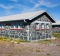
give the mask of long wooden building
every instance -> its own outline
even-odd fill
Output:
[[[25,40],[34,40],[47,39],[51,38],[52,32],[52,23],[56,22],[49,16],[51,15],[47,15],[49,14],[45,11],[43,9],[42,11],[38,11],[25,13],[21,14],[14,15],[2,17],[0,17],[0,36],[4,37],[2,36],[4,36],[12,38],[19,38]]]

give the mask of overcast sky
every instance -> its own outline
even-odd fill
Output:
[[[23,13],[33,11],[42,10],[46,10],[52,17],[53,18],[58,21],[60,20],[60,0],[0,0],[0,16],[5,16],[15,14]]]

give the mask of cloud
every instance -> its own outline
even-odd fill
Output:
[[[57,3],[50,1],[52,0],[26,0],[22,2],[27,2],[25,3],[29,2],[28,3],[33,5],[31,8],[29,5],[21,4],[19,3],[18,5],[18,2],[20,0],[10,0],[8,1],[16,2],[17,2],[17,3],[13,3],[13,5],[10,5],[0,4],[0,8],[3,8],[8,16],[8,14],[11,14],[15,13],[10,11],[13,9],[19,9],[19,12],[23,13],[26,12],[34,11],[38,10],[42,10],[41,6],[46,6],[44,7],[52,8],[60,5],[60,2],[55,2]],[[55,1],[56,0],[54,0],[54,1]],[[16,12],[17,12],[17,11],[16,10]]]
[[[18,2],[18,0],[9,0],[13,2]]]
[[[21,11],[18,12],[22,13],[30,11],[32,9],[29,7],[24,5],[18,4],[9,5],[9,6],[4,4],[0,4],[0,8],[4,9],[5,13],[5,15],[10,15],[16,13],[13,11],[11,13],[11,9],[12,10],[16,9]],[[27,10],[28,9],[30,10]],[[17,11],[16,10],[16,12],[17,12]]]
[[[41,6],[50,7],[55,7],[60,5],[60,2],[57,3],[56,1],[54,4],[54,2],[47,0],[37,0],[37,2],[33,0],[30,0],[31,3],[35,4],[34,8],[35,7],[36,8]],[[53,0],[55,1],[57,0]]]
[[[41,0],[39,1],[40,5],[42,5],[48,7],[55,7],[60,5],[60,3],[54,3],[51,1]]]
[[[13,13],[9,11],[11,10],[5,10],[5,15],[11,15]]]
[[[52,1],[46,0],[35,0],[37,1],[33,0],[25,0],[26,2],[31,3],[35,6],[31,7],[28,6],[30,5],[20,4],[17,3],[16,5],[15,2],[13,5],[9,5],[9,6],[4,4],[0,4],[0,7],[4,9],[9,10],[15,8],[22,9],[23,11],[26,10],[28,11],[29,8],[29,12],[31,10],[37,10],[39,6],[41,10],[41,6],[50,7],[55,7],[60,5],[60,2],[56,3],[58,2],[54,3]],[[9,1],[17,2],[19,0],[11,0]],[[57,0],[53,0],[55,1]],[[23,1],[23,3],[24,3],[24,2]]]
[[[12,5],[8,5],[10,6],[4,4],[0,4],[0,8],[4,9],[5,16],[6,15],[10,15],[14,13],[10,11],[12,10],[10,9],[16,8]]]
[[[37,10],[33,7],[26,6],[24,5],[16,4],[16,8],[21,9],[21,13],[29,12]]]
[[[60,5],[60,3],[53,3],[52,1],[46,0],[36,0],[38,1],[32,0],[28,0],[30,1],[26,0],[27,1],[33,4],[35,6],[28,8],[30,7],[27,8],[23,6],[23,12],[35,11],[38,10],[43,10],[43,8],[41,8],[41,6],[45,6],[45,7],[52,8]],[[45,10],[47,8],[44,9]],[[30,10],[27,10],[28,9]]]
[[[7,6],[3,4],[0,4],[0,8],[6,9],[9,10],[7,9],[12,9],[14,7],[12,6]]]

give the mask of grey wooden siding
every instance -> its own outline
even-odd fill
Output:
[[[52,22],[46,17],[48,16],[44,15],[38,19],[36,20],[46,22]]]

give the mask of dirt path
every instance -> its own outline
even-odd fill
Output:
[[[52,42],[46,41],[50,43],[42,42],[28,42],[24,43],[16,44],[9,42],[4,41],[0,41],[0,56],[60,56],[60,39],[55,39],[57,40],[52,40],[50,41]]]

